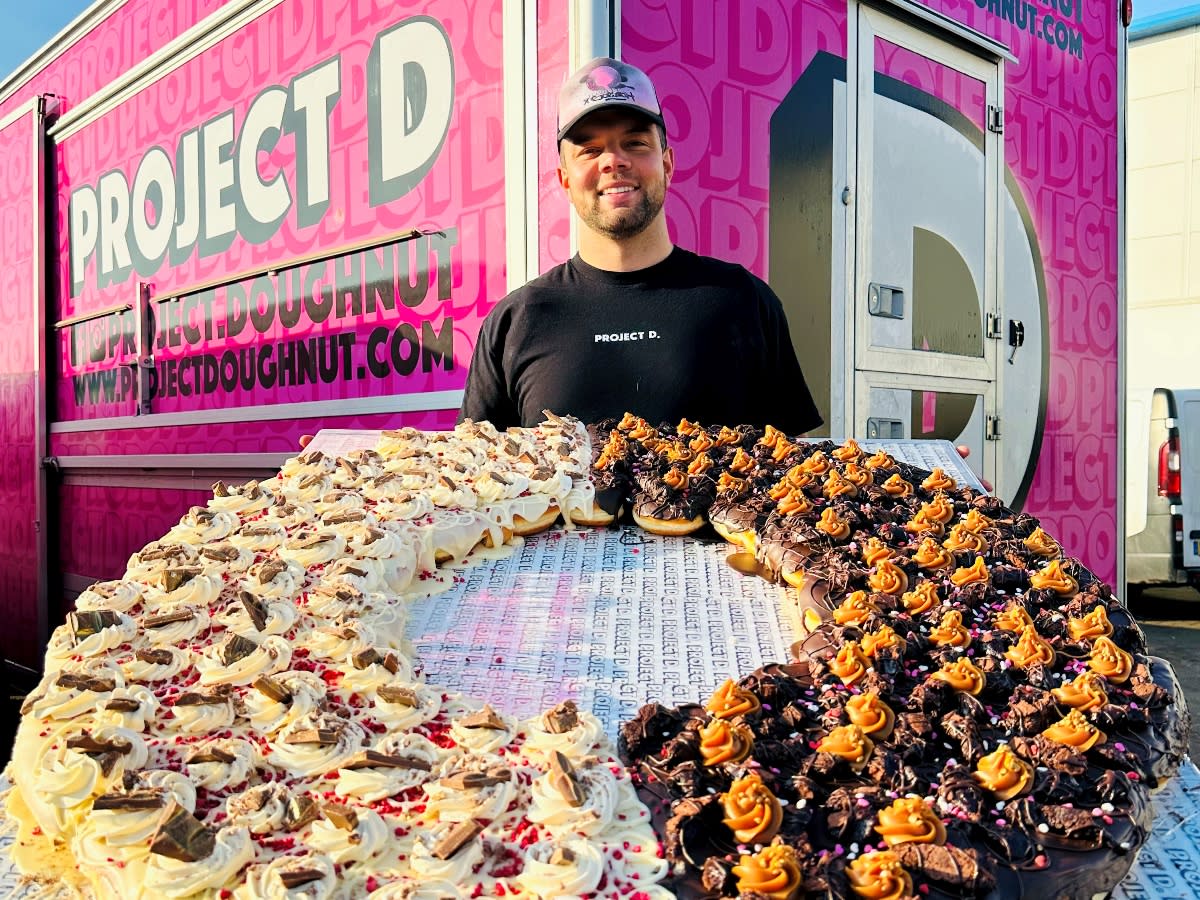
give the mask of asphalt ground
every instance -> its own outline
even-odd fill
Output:
[[[1200,761],[1200,728],[1196,727],[1200,715],[1200,592],[1184,587],[1147,589],[1139,593],[1131,592],[1127,602],[1130,610],[1145,632],[1150,652],[1170,662],[1181,684],[1192,715],[1193,724],[1189,739],[1190,754],[1193,761]]]

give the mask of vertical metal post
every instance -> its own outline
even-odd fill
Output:
[[[135,371],[136,393],[136,404],[135,415],[148,415],[152,413],[152,382],[155,366],[153,355],[153,343],[154,327],[151,314],[150,287],[145,283],[138,283],[136,296],[131,308],[135,319],[135,336],[136,360],[133,364]]]

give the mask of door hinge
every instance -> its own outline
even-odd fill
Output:
[[[987,115],[987,125],[989,131],[999,134],[1003,133],[1004,127],[1003,108],[999,106],[989,105]]]
[[[986,337],[990,339],[998,340],[1002,338],[1001,318],[997,315],[992,313],[986,313]]]
[[[986,416],[985,421],[985,440],[992,441],[998,441],[1001,437],[1000,416]]]

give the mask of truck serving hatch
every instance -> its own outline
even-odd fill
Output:
[[[1174,391],[1176,410],[1176,426],[1179,440],[1180,460],[1180,515],[1182,523],[1182,564],[1185,569],[1200,570],[1200,389]]]

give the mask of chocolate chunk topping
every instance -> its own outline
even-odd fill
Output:
[[[267,618],[267,609],[265,603],[246,590],[240,590],[238,597],[256,631],[261,632],[265,629]]]
[[[274,536],[278,534],[278,530],[274,526],[268,525],[249,524],[242,527],[239,531],[242,536],[261,537]]]
[[[174,658],[170,650],[166,649],[140,649],[135,654],[135,658],[140,661],[150,664],[157,665],[168,665],[172,663]]]
[[[106,741],[97,740],[88,733],[85,733],[68,739],[67,743],[68,747],[86,755],[93,756],[102,755],[110,753],[127,754],[132,748],[130,743],[116,738]]]
[[[485,772],[481,771],[462,771],[456,772],[439,780],[440,785],[460,790],[476,789],[508,782],[512,779],[510,770],[500,767],[492,767]]]
[[[140,702],[131,698],[112,698],[104,703],[104,709],[125,712],[135,712],[141,708]]]
[[[356,669],[362,670],[373,664],[380,663],[384,660],[375,648],[368,648],[352,655],[352,662]]]
[[[232,634],[221,648],[221,659],[226,665],[230,665],[251,655],[259,649],[259,645],[253,641],[236,634]]]
[[[44,699],[44,693],[30,693],[25,699],[19,711],[22,716],[28,715],[32,711],[34,707],[40,700]]]
[[[202,749],[191,755],[186,761],[187,765],[210,763],[217,762],[228,765],[236,761],[236,755],[214,746]]]
[[[560,751],[554,751],[550,758],[550,783],[560,794],[571,807],[581,807],[586,798],[575,772],[569,760]]]
[[[265,675],[256,679],[252,686],[260,692],[276,702],[281,703],[290,703],[292,695],[285,685],[277,680]]]
[[[314,799],[307,795],[290,797],[286,807],[283,822],[284,828],[290,832],[296,832],[320,817],[321,809]]]
[[[321,810],[322,814],[339,829],[347,831],[354,831],[358,825],[358,816],[354,809],[346,805],[334,803],[326,803]]]
[[[215,846],[215,833],[182,807],[175,802],[153,838],[150,852],[183,862],[197,862],[211,855]]]
[[[280,559],[269,559],[260,566],[258,574],[258,580],[261,585],[269,584],[272,581],[280,574],[288,570],[288,564],[284,561]]]
[[[319,869],[309,868],[299,868],[287,870],[277,870],[278,875],[284,887],[289,890],[293,888],[321,880],[325,877],[325,873]]]
[[[184,556],[185,552],[181,545],[164,545],[166,546],[148,547],[142,550],[138,555],[140,562],[148,562],[169,559]]]
[[[210,547],[206,546],[200,550],[200,555],[215,561],[228,563],[238,559],[240,554],[238,549],[228,544],[224,544]]]
[[[341,728],[310,728],[297,730],[284,739],[284,743],[291,744],[317,744],[323,746],[336,745],[341,734]]]
[[[173,706],[185,706],[216,705],[228,702],[228,694],[224,693],[218,693],[208,694],[197,692],[187,692],[180,695],[174,702]]]
[[[335,535],[325,532],[318,532],[304,537],[292,545],[294,549],[311,549],[334,540]]]
[[[466,844],[482,832],[483,827],[473,820],[469,819],[457,824],[436,843],[432,850],[432,855],[436,858],[444,861],[450,859]]]
[[[372,750],[365,750],[358,753],[341,767],[348,769],[375,768],[392,768],[423,771],[431,771],[431,765],[424,760],[396,755],[388,755]]]
[[[413,689],[390,685],[383,685],[378,689],[377,693],[380,698],[387,702],[411,708],[417,708],[420,704],[419,695]]]
[[[94,611],[75,611],[68,614],[68,625],[74,636],[76,644],[108,627],[119,625],[121,621],[120,615],[114,611],[106,610],[98,610]]]
[[[306,490],[310,488],[320,486],[324,480],[324,476],[320,474],[308,475],[300,481],[298,485],[300,490]]]
[[[504,723],[489,704],[481,709],[464,717],[458,721],[460,726],[466,728],[484,728],[494,730],[505,730]]]
[[[453,491],[457,489],[455,482],[447,476],[443,475],[437,480],[449,490]]]
[[[487,474],[489,478],[504,486],[511,486],[512,481],[506,478],[494,471],[489,471]]]
[[[56,678],[55,684],[60,687],[97,692],[109,692],[115,690],[115,681],[111,679],[98,677],[90,677],[77,674],[64,672]]]
[[[162,789],[144,789],[127,792],[116,792],[104,794],[96,798],[93,804],[93,810],[104,810],[125,811],[148,810],[161,808],[166,805],[166,791]]]
[[[362,510],[354,509],[327,514],[322,520],[323,524],[330,525],[344,524],[365,520],[367,513]]]
[[[183,609],[175,611],[147,617],[142,620],[142,624],[143,628],[156,628],[176,623],[190,621],[194,616],[194,611],[187,609]]]
[[[566,865],[574,862],[576,858],[575,853],[565,846],[557,846],[554,850],[548,860],[551,865]]]
[[[995,875],[983,866],[979,852],[974,849],[964,850],[949,844],[943,845],[906,842],[892,848],[897,854],[905,867],[922,873],[933,882],[954,889],[952,893],[979,896],[987,894],[996,887]]]
[[[172,592],[201,574],[201,568],[188,566],[169,568],[162,573],[162,579],[163,589],[168,593]]]
[[[566,733],[574,729],[579,723],[577,706],[573,701],[568,700],[548,711],[543,717],[543,722],[549,733],[558,734]]]

